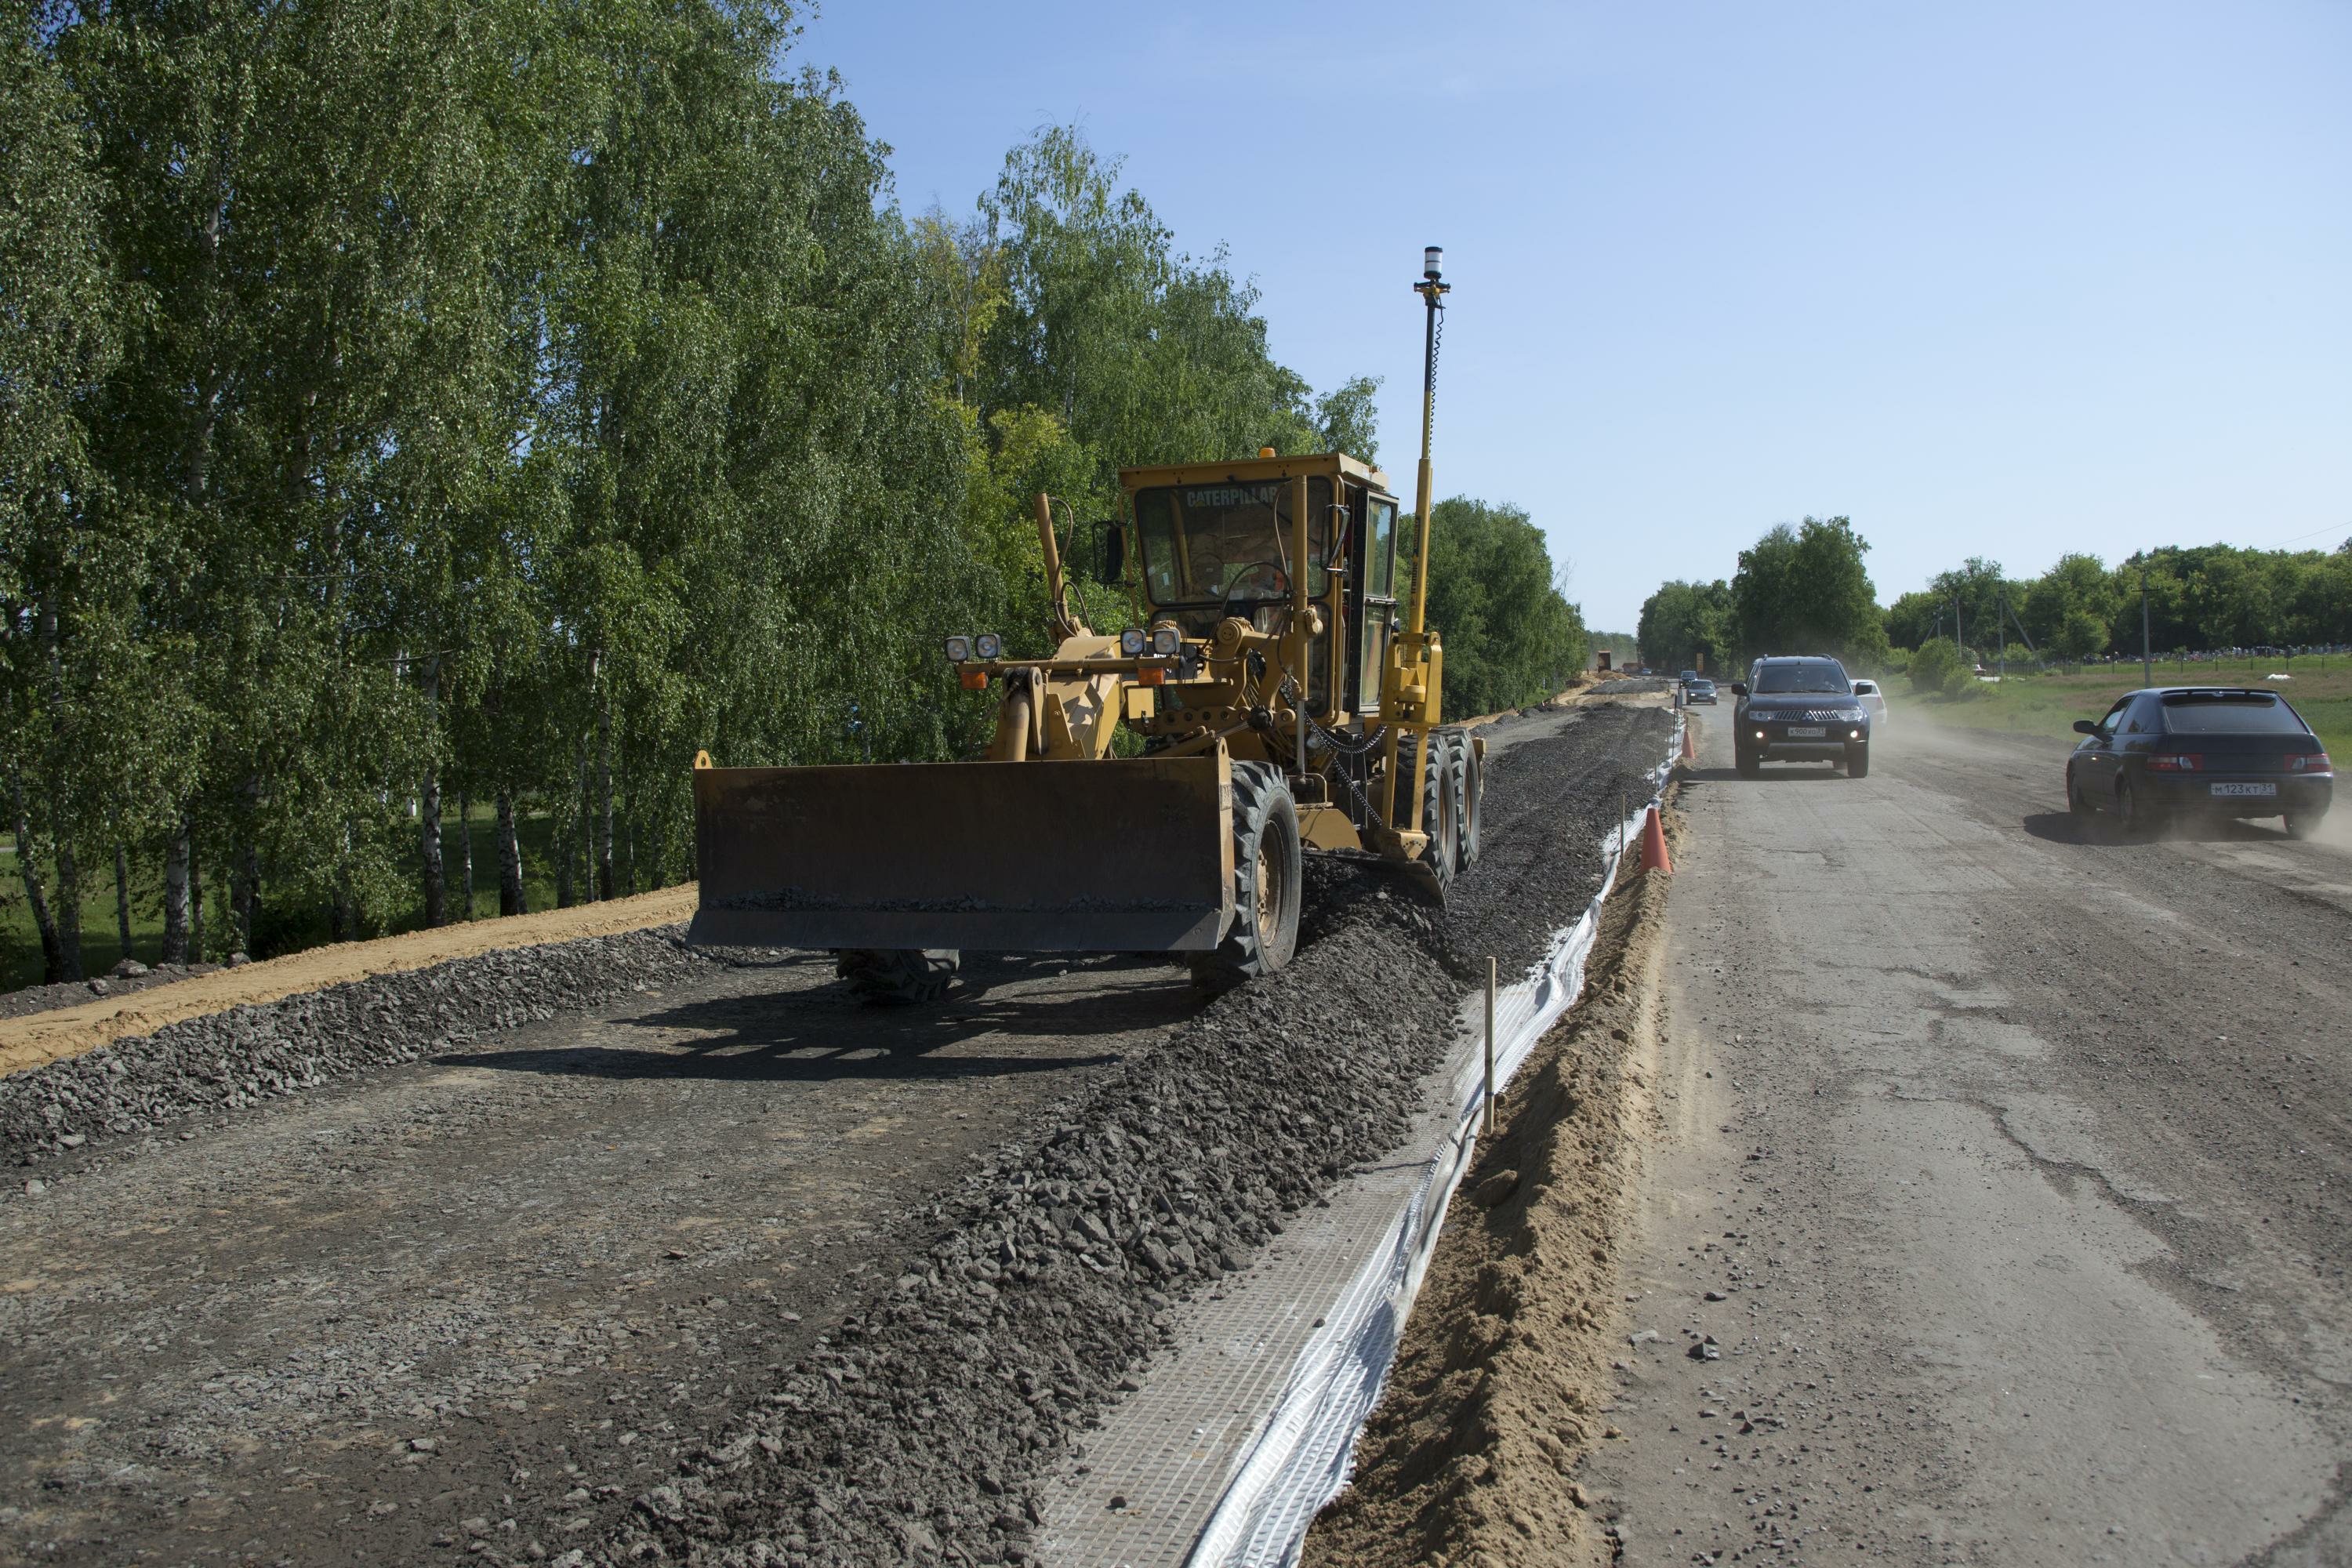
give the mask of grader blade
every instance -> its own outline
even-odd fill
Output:
[[[694,770],[700,900],[688,939],[713,945],[1085,952],[1210,951],[1231,918],[1233,846],[1229,763],[1213,756],[1077,763],[991,763]]]

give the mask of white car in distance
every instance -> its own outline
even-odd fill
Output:
[[[1887,720],[1886,703],[1878,681],[1867,679],[1858,679],[1853,682],[1853,693],[1870,716],[1874,732],[1885,726]]]

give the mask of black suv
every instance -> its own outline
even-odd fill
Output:
[[[1733,682],[1732,689],[1738,699],[1734,718],[1735,753],[1740,777],[1756,778],[1764,761],[1843,761],[1850,778],[1866,777],[1869,766],[1870,716],[1853,691],[1853,683],[1837,659],[1824,657],[1759,658],[1751,667],[1748,682]]]

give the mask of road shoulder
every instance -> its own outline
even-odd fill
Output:
[[[1570,1474],[1583,1453],[1614,1434],[1599,1412],[1613,1394],[1610,1359],[1617,1262],[1618,1215],[1640,1133],[1643,1096],[1633,1065],[1655,1028],[1667,879],[1648,872],[1630,877],[1605,906],[1585,998],[1545,1039],[1503,1098],[1497,1128],[1458,1189],[1381,1399],[1358,1446],[1352,1485],[1318,1518],[1302,1559],[1315,1568],[1361,1568],[1435,1563],[1585,1565],[1609,1562],[1612,1546]]]

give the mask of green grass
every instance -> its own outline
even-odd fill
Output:
[[[2136,662],[2058,674],[2014,674],[1999,684],[1978,683],[1972,693],[1958,700],[1912,695],[1903,676],[1890,677],[1885,685],[1901,710],[1947,725],[2042,734],[2072,740],[2074,720],[2099,718],[2121,693],[2142,686],[2141,667]],[[2247,686],[2277,690],[2306,719],[2333,756],[2352,761],[2352,658],[2336,656],[2323,659],[2178,662],[2157,660],[2154,671],[2156,684]],[[2270,682],[2263,678],[2274,671],[2293,674],[2290,681]]]
[[[24,897],[13,835],[0,835],[0,992],[40,983],[42,968],[37,933]],[[125,955],[118,935],[112,854],[105,849],[83,867],[82,944],[85,974],[102,975]],[[131,868],[131,942],[129,954],[150,965],[159,961],[162,942],[161,867],[134,856]],[[528,908],[535,911],[555,908],[551,817],[526,815],[520,826]],[[274,910],[264,895],[266,923],[257,930],[258,958],[323,943],[328,934],[325,912]],[[494,918],[498,913],[498,874],[494,809],[486,805],[475,808],[467,825],[473,845],[475,870],[474,918]],[[216,961],[225,955],[228,924],[225,887],[215,882],[215,869],[205,868],[205,958]],[[460,901],[457,822],[453,813],[444,823],[445,873],[453,907]],[[415,927],[421,910],[383,929],[378,935]],[[45,866],[45,890],[54,899],[54,869]]]

